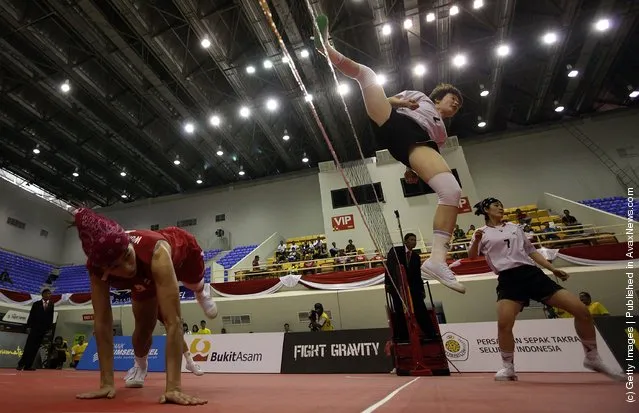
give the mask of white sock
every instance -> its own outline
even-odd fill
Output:
[[[450,247],[451,234],[443,231],[434,230],[433,235],[433,243],[431,255],[429,259],[436,263],[445,263],[448,251],[449,251]]]
[[[184,353],[184,357],[186,362],[190,364],[194,363],[194,362],[190,353],[188,351]]]
[[[204,294],[204,281],[202,278],[199,283],[195,284],[189,284],[183,283],[185,287],[195,292],[195,294],[199,296]]]
[[[137,357],[136,355],[135,360],[135,365],[143,369],[143,370],[147,370],[148,367],[147,356],[141,357]]]
[[[581,341],[584,352],[586,357],[589,359],[593,360],[598,358],[599,357],[596,340],[584,340],[582,339]]]

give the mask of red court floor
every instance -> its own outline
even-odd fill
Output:
[[[124,389],[122,379],[123,373],[116,374],[118,388],[116,398],[111,400],[75,400],[75,394],[97,388],[99,375],[95,372],[80,372],[68,370],[26,372],[4,369],[0,373],[3,404],[0,410],[4,413],[95,413],[172,412],[182,410],[208,412],[354,413],[387,412],[470,413],[497,412],[536,413],[542,412],[563,413],[601,413],[607,410],[617,413],[635,412],[637,407],[625,402],[625,384],[612,381],[595,373],[563,374],[520,374],[519,382],[495,382],[491,374],[456,374],[450,377],[398,377],[394,375],[354,375],[208,374],[201,377],[183,374],[183,385],[185,392],[208,399],[208,405],[186,407],[171,405],[161,405],[156,403],[164,388],[164,374],[150,374],[144,389]]]

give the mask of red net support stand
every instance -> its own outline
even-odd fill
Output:
[[[424,301],[425,297],[421,297],[422,303],[413,301],[421,298],[411,294],[410,287],[404,265],[398,263],[396,252],[392,248],[387,257],[387,267],[390,274],[386,274],[385,286],[389,324],[392,332],[391,349],[397,376],[450,376],[450,371],[434,307],[427,309]],[[417,317],[415,309],[418,305]],[[428,330],[425,334],[423,330]]]

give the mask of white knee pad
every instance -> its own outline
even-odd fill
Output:
[[[439,173],[432,178],[426,183],[438,194],[438,204],[458,207],[461,196],[461,188],[453,175],[449,172]]]

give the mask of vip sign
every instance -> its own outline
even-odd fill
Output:
[[[355,228],[353,214],[348,214],[350,215],[345,215],[332,217],[332,225],[333,231],[349,230]]]
[[[468,197],[462,197],[459,202],[459,207],[458,212],[459,214],[472,212],[472,209]]]

